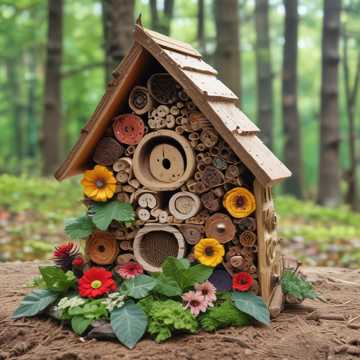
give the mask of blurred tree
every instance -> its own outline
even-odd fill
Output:
[[[132,40],[132,35],[134,23],[134,12],[135,0],[102,0],[102,15],[104,40],[105,58],[105,66],[106,82],[111,78],[111,73],[122,60],[131,46]]]
[[[320,158],[318,188],[318,203],[328,206],[335,206],[339,204],[341,198],[340,189],[341,171],[339,158],[340,142],[338,92],[338,66],[340,58],[339,53],[340,23],[341,0],[324,0],[324,6],[322,36],[322,67],[321,90],[320,138]]]
[[[204,0],[198,0],[197,19],[197,37],[199,50],[204,57],[205,59],[207,56],[206,46],[205,25],[205,7]]]
[[[60,147],[61,109],[61,75],[63,39],[63,0],[48,0],[48,29],[47,52],[47,57],[45,69],[44,107],[43,120],[43,129],[41,142],[43,163],[42,171],[43,175],[50,175],[58,164],[60,155]]]
[[[214,11],[216,31],[216,42],[215,65],[219,73],[219,77],[239,98],[241,104],[241,69],[240,46],[240,25],[238,4],[238,0],[214,0]]]
[[[356,140],[356,122],[355,124],[356,107],[358,95],[358,91],[360,84],[360,50],[357,51],[357,59],[353,84],[351,86],[350,65],[348,46],[349,36],[344,26],[342,34],[343,46],[343,69],[345,93],[348,122],[348,137],[349,155],[350,165],[346,175],[346,179],[348,183],[348,187],[345,201],[351,205],[352,210],[359,211],[360,209],[359,197],[357,179],[357,163]],[[358,41],[358,50],[360,45]]]
[[[261,137],[265,144],[271,149],[273,148],[273,78],[271,56],[270,45],[269,22],[269,0],[255,0],[255,23],[256,41],[255,45],[256,61],[256,70],[257,78],[256,82],[257,88],[257,118],[258,124],[261,130]]]
[[[284,191],[293,195],[299,198],[303,198],[303,166],[302,157],[301,134],[301,129],[298,110],[297,99],[297,88],[298,84],[297,77],[298,43],[298,0],[284,0],[285,14],[285,18],[284,35],[285,39],[283,51],[282,88],[282,109],[283,119],[284,141],[284,159],[287,166],[289,167],[293,174],[291,178],[286,180],[284,184]]]
[[[158,6],[157,0],[150,0],[150,8],[151,24],[151,28],[156,31],[162,33],[166,35],[170,35],[171,26],[171,22],[173,17],[175,0],[164,0],[163,2],[164,6],[162,11],[160,13]]]

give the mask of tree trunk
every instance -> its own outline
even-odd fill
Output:
[[[348,37],[345,30],[344,32],[343,39],[343,70],[346,101],[348,122],[348,138],[350,167],[348,168],[346,179],[348,183],[348,187],[345,201],[348,203],[354,211],[359,211],[360,209],[357,179],[357,167],[356,144],[356,126],[355,122],[356,106],[358,92],[360,80],[360,51],[358,51],[358,56],[356,68],[355,79],[352,88],[350,82],[350,76],[348,52]]]
[[[206,47],[205,26],[205,7],[204,0],[198,0],[197,19],[197,33],[198,45],[200,53],[202,54],[205,59],[207,55],[206,51]]]
[[[151,28],[154,30],[168,36],[170,35],[171,26],[171,22],[173,17],[174,9],[174,0],[165,0],[164,5],[163,12],[162,10],[161,14],[158,8],[157,0],[150,0],[150,6]]]
[[[240,25],[238,4],[238,0],[214,0],[214,8],[216,31],[216,41],[215,64],[219,73],[219,77],[241,100],[241,69],[240,46],[240,33],[239,31]]]
[[[324,0],[324,8],[322,38],[322,69],[321,92],[320,140],[320,150],[318,203],[328,206],[336,206],[340,201],[341,196],[340,191],[340,168],[339,155],[340,141],[339,118],[338,95],[338,74],[339,52],[340,20],[341,4],[341,0]]]
[[[8,94],[9,101],[12,111],[12,124],[13,128],[12,149],[17,161],[17,170],[21,170],[21,164],[24,154],[23,143],[24,145],[23,128],[23,114],[21,102],[20,98],[20,86],[19,82],[17,64],[14,59],[7,59],[5,64],[6,70],[7,80],[9,95]]]
[[[63,29],[63,0],[48,0],[48,31],[47,56],[45,74],[44,105],[42,144],[43,168],[42,175],[51,175],[59,162],[60,146],[61,110],[61,79],[62,51]]]
[[[256,58],[257,88],[257,116],[258,124],[261,130],[261,137],[265,144],[272,150],[273,144],[273,79],[270,47],[269,24],[269,5],[268,0],[256,0],[255,5],[255,20],[256,42],[255,46]]]
[[[134,24],[134,0],[102,0],[103,37],[104,37],[105,62],[106,82],[111,78],[112,72],[125,56],[131,46],[133,37],[132,35]]]
[[[287,179],[284,184],[284,188],[285,192],[289,193],[299,198],[303,198],[303,168],[301,138],[301,128],[299,118],[297,100],[297,79],[298,37],[298,0],[284,0],[285,14],[285,26],[284,30],[285,36],[285,41],[283,51],[282,88],[282,107],[284,135],[284,158],[285,162],[293,174],[291,178]]]

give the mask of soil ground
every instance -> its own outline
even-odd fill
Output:
[[[212,334],[202,333],[196,335],[180,336],[162,344],[157,344],[150,339],[144,339],[132,351],[128,350],[116,342],[79,338],[68,329],[60,326],[55,320],[37,318],[12,321],[10,315],[23,297],[30,290],[25,286],[37,273],[38,262],[26,262],[22,263],[0,263],[0,360],[7,359],[65,360],[128,359],[154,360],[183,359],[189,360],[242,359],[262,360],[271,359],[291,360],[342,359],[360,359],[360,270],[352,270],[337,268],[305,268],[304,271],[313,282],[323,301],[306,301],[303,305],[286,309],[269,327],[261,327],[229,328]],[[320,319],[315,320],[309,319],[309,314],[317,308]]]

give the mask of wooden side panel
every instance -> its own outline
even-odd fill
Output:
[[[270,183],[274,184],[279,182],[282,180],[291,176],[291,172],[266,146],[257,136],[253,135],[244,136],[237,134],[235,134],[236,139],[241,146],[247,153],[248,161],[252,163],[256,163],[258,168],[264,174],[258,174],[258,172],[254,171],[255,176],[259,176],[260,182],[264,184]]]
[[[183,72],[186,76],[194,85],[198,90],[200,90],[203,95],[209,98],[218,99],[230,100],[237,101],[238,97],[227,87],[219,80],[213,75],[195,72],[194,71],[184,70]]]
[[[131,89],[142,75],[143,72],[149,59],[149,55],[140,45],[135,44],[127,56],[115,71],[114,77],[108,85],[107,90],[92,116],[81,132],[81,136],[71,151],[67,158],[58,169],[55,174],[56,179],[61,180],[77,174],[82,171],[88,160],[96,144],[99,140],[115,114],[119,109],[120,104],[127,103],[127,98]]]
[[[261,290],[261,295],[266,303],[269,304],[276,284],[276,280],[280,277],[282,270],[282,263],[279,242],[276,229],[276,215],[272,196],[271,187],[264,187],[255,179],[254,186],[254,191],[257,205],[256,212],[257,225],[258,245],[258,267]]]
[[[165,54],[167,54],[170,58],[176,62],[181,69],[186,70],[194,71],[211,74],[213,75],[217,75],[217,71],[211,66],[205,62],[201,59],[177,52],[164,49]]]
[[[230,131],[235,131],[240,134],[241,133],[255,133],[260,131],[256,125],[250,120],[248,118],[240,109],[238,109],[236,105],[231,103],[225,102],[209,102],[210,106],[213,110],[224,123]]]
[[[173,39],[164,35],[148,29],[145,29],[137,25],[136,24],[136,28],[140,28],[159,45],[163,48],[172,50],[199,58],[201,58],[202,57],[200,53],[190,45],[188,44],[175,39]]]

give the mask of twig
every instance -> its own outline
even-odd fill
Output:
[[[306,319],[309,320],[321,320],[319,319],[328,320],[343,321],[345,320],[345,316],[342,314],[333,314],[321,313],[317,310],[314,311],[306,316]]]
[[[235,343],[241,346],[242,347],[250,349],[250,347],[247,343],[240,339],[236,337],[228,336],[218,336],[216,337],[225,342]]]
[[[360,329],[360,322],[358,323],[353,323],[360,318],[360,315],[354,318],[349,320],[347,324],[347,328],[348,327],[352,329],[356,329],[356,330]]]

